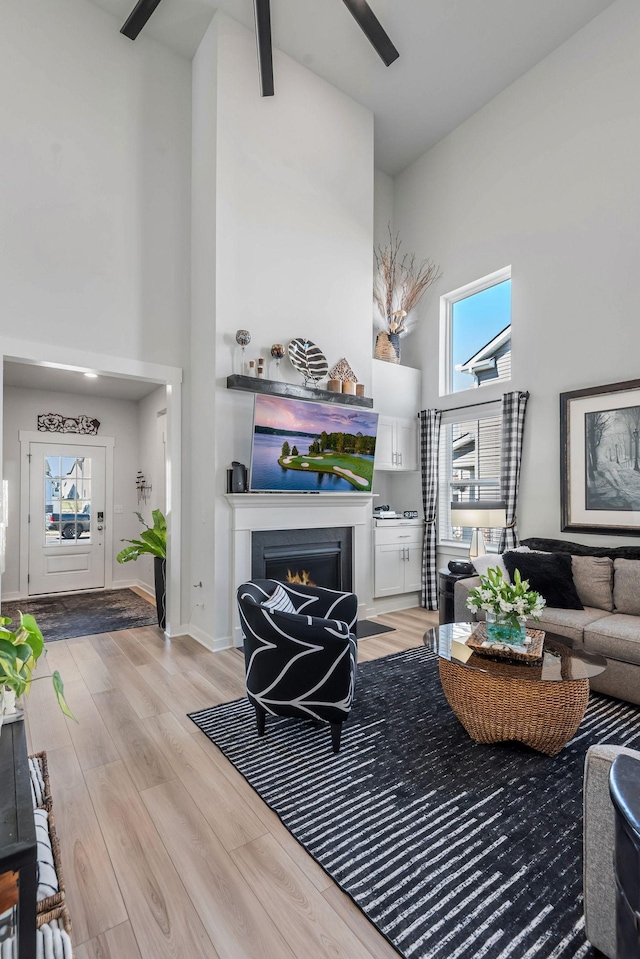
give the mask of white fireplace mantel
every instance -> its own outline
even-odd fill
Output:
[[[235,645],[241,646],[242,638],[236,609],[235,590],[251,577],[251,532],[260,530],[305,529],[337,527],[351,527],[353,531],[353,590],[358,597],[358,618],[365,619],[372,608],[373,570],[373,543],[372,502],[376,494],[356,492],[340,493],[262,493],[226,494],[231,511],[232,566],[234,587],[232,598]]]

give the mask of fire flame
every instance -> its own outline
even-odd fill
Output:
[[[313,586],[317,585],[310,579],[310,574],[304,568],[301,572],[291,573],[291,570],[287,570],[287,582],[291,584],[295,584],[309,586]]]

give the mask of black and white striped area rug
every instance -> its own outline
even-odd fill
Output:
[[[596,954],[585,940],[581,898],[582,778],[586,748],[595,743],[604,742],[640,748],[640,708],[595,694],[575,739],[553,759],[516,744],[474,745],[455,718],[442,695],[435,656],[423,647],[360,665],[354,707],[343,732],[342,751],[332,754],[329,731],[295,719],[268,718],[266,735],[261,740],[256,734],[252,707],[244,699],[190,714],[193,720],[225,754],[293,834],[405,958],[420,959],[595,959]]]

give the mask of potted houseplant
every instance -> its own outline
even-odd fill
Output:
[[[139,521],[145,528],[140,535],[140,539],[134,540],[124,539],[120,541],[130,544],[119,552],[116,558],[119,563],[123,563],[136,560],[142,555],[152,555],[154,559],[154,575],[156,604],[159,628],[165,629],[166,623],[166,561],[167,531],[166,520],[160,509],[152,510],[153,526],[147,524],[140,512],[136,512]]]
[[[529,581],[521,579],[519,569],[514,570],[513,583],[505,582],[500,567],[488,569],[487,574],[480,577],[480,585],[469,593],[466,606],[474,612],[480,609],[485,610],[487,634],[490,640],[511,645],[524,645],[526,637],[526,617],[539,619],[546,602],[540,594],[529,588]]]
[[[417,262],[414,254],[400,254],[401,242],[397,233],[394,237],[389,228],[389,243],[383,247],[374,248],[375,265],[373,298],[374,304],[374,322],[379,331],[376,339],[375,358],[400,363],[400,337],[409,330],[414,310],[424,293],[441,275],[439,268],[429,259]]]
[[[33,616],[20,613],[20,623],[14,630],[10,629],[12,619],[0,616],[0,728],[4,720],[11,720],[22,716],[22,711],[16,708],[16,702],[24,693],[28,693],[37,663],[45,650],[43,637]],[[75,720],[65,700],[63,682],[57,670],[51,676],[57,700],[64,714]],[[36,679],[49,678],[43,676]]]

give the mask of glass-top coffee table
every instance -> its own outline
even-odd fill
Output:
[[[438,655],[439,673],[444,693],[454,713],[472,738],[480,743],[516,740],[548,755],[557,755],[576,733],[587,708],[589,692],[589,678],[603,672],[607,665],[605,657],[569,647],[551,633],[546,632],[542,660],[532,664],[491,657],[474,652],[466,643],[477,623],[453,623],[431,629],[424,634],[424,643]]]

